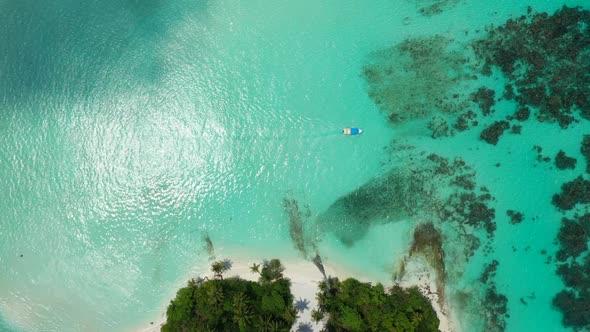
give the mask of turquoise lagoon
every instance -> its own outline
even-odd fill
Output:
[[[0,198],[0,329],[8,331],[128,331],[147,325],[161,314],[174,292],[188,277],[206,271],[208,258],[203,238],[210,237],[218,256],[235,252],[297,257],[282,202],[284,197],[294,197],[311,212],[310,220],[325,211],[335,200],[392,167],[384,150],[393,140],[448,157],[460,156],[477,171],[477,180],[494,194],[497,228],[491,256],[475,255],[461,279],[452,281],[448,287],[475,287],[483,265],[491,257],[500,260],[496,281],[499,290],[509,298],[508,331],[561,331],[561,314],[551,308],[551,298],[563,287],[553,264],[547,265],[539,250],[553,251],[560,215],[550,203],[551,194],[585,166],[579,152],[580,136],[589,129],[583,121],[566,132],[551,124],[527,123],[521,136],[505,135],[496,147],[480,142],[478,129],[435,141],[422,126],[391,126],[368,96],[362,69],[373,52],[391,47],[408,37],[440,34],[460,41],[469,33],[525,13],[529,4],[537,11],[554,11],[564,4],[590,7],[587,1],[449,1],[443,12],[430,17],[418,14],[426,1],[228,1],[64,1],[0,0]],[[388,278],[396,261],[407,252],[415,219],[373,226],[364,237],[347,247],[329,231],[319,232],[319,249],[326,260],[375,278]],[[553,156],[560,148],[579,159],[576,170],[557,173],[546,164],[537,164],[532,145],[543,145],[545,155]],[[465,309],[461,323],[466,330],[478,325],[478,308]],[[517,208],[528,218],[521,225],[510,225],[504,211]],[[340,128],[357,125],[366,131],[361,137],[342,137]],[[512,113],[510,105],[497,105],[497,114]],[[534,293],[534,299],[524,306],[519,299]]]

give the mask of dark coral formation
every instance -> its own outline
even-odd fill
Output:
[[[465,109],[469,104],[467,97],[459,93],[465,90],[464,84],[470,77],[466,64],[468,61],[462,51],[453,49],[449,39],[437,35],[433,37],[408,39],[395,46],[385,50],[374,53],[371,57],[371,62],[363,67],[363,75],[368,83],[368,93],[377,105],[388,117],[391,122],[398,123],[419,118],[430,118],[442,114],[456,114]]]
[[[509,318],[508,309],[508,300],[506,296],[498,292],[495,284],[492,284],[487,290],[485,296],[484,306],[486,310],[483,311],[486,316],[486,331],[505,331],[506,327],[506,319]]]
[[[524,106],[520,107],[516,113],[515,112],[514,119],[515,119],[522,122],[528,120],[530,115],[530,110],[528,107]]]
[[[521,223],[524,219],[524,215],[520,212],[512,210],[507,210],[507,214],[510,218],[510,223],[512,224],[516,224]]]
[[[435,154],[430,154],[427,158],[435,164],[433,170],[436,175],[450,176],[450,184],[465,190],[458,190],[447,196],[442,205],[436,205],[436,212],[441,220],[452,222],[458,225],[469,226],[479,229],[484,229],[487,233],[489,237],[493,236],[496,226],[494,221],[495,215],[495,210],[488,207],[486,203],[492,198],[488,193],[477,195],[474,190],[475,184],[473,171],[465,165],[464,161],[458,158],[451,164],[448,159],[439,156]]]
[[[563,218],[558,237],[560,248],[557,254],[557,273],[563,280],[566,288],[556,295],[553,300],[553,305],[557,307],[563,314],[563,324],[568,327],[572,327],[576,330],[584,330],[590,327],[590,252],[588,252],[588,241],[590,241],[590,213],[581,216],[577,215],[572,219],[567,218]]]
[[[504,295],[499,293],[495,281],[496,273],[500,262],[494,259],[490,263],[485,265],[482,273],[479,279],[480,282],[486,285],[483,298],[482,305],[484,308],[483,313],[486,317],[485,324],[485,331],[504,331],[506,328],[506,319],[509,318],[508,309],[508,298]]]
[[[558,240],[560,244],[560,249],[557,253],[556,259],[562,262],[567,260],[570,257],[577,257],[588,249],[587,241],[590,239],[590,225],[584,225],[576,220],[565,218],[562,219],[561,227],[558,234]]]
[[[354,191],[339,198],[324,212],[319,216],[317,220],[322,229],[335,232],[344,243],[351,244],[363,236],[372,224],[398,221],[411,216],[426,216],[430,219],[436,217],[439,221],[454,225],[466,239],[473,231],[482,230],[491,238],[496,228],[494,220],[496,211],[487,204],[492,198],[490,194],[476,189],[474,171],[459,158],[452,160],[430,153],[426,158],[418,156],[411,156],[407,168],[401,169],[396,168],[369,182]],[[454,189],[449,191],[440,190],[451,185]],[[469,241],[476,248],[480,241]]]
[[[364,236],[369,228],[373,225],[386,222],[394,222],[408,218],[431,221],[431,223],[419,225],[415,230],[410,259],[412,255],[423,254],[437,271],[437,291],[440,295],[439,299],[444,300],[445,283],[448,275],[455,275],[463,273],[464,267],[477,250],[483,247],[485,255],[492,251],[490,244],[496,229],[494,208],[490,206],[494,199],[485,187],[476,185],[475,171],[460,158],[451,159],[435,154],[416,153],[409,147],[402,144],[395,144],[390,147],[392,154],[399,158],[403,158],[404,169],[396,168],[370,181],[354,191],[339,198],[324,212],[318,216],[317,222],[320,230],[332,232],[344,243],[350,245]],[[474,305],[482,305],[488,312],[486,325],[493,331],[504,325],[505,304],[501,300],[506,298],[499,294],[494,284],[490,282],[483,293],[474,294],[469,300]],[[443,238],[454,244],[446,247]],[[451,259],[453,264],[447,264],[447,259]]]
[[[535,151],[537,153],[536,160],[540,162],[550,162],[551,160],[551,158],[546,156],[543,156],[542,152],[543,150],[541,146],[536,145],[534,146],[533,147],[533,151]]]
[[[490,116],[489,127],[481,132],[480,139],[495,146],[506,129],[515,134],[521,133],[523,123],[531,118],[556,124],[566,129],[573,122],[590,120],[590,11],[564,7],[553,14],[535,13],[530,8],[528,14],[508,21],[500,26],[488,28],[486,36],[471,43],[475,58],[481,66],[474,69],[469,57],[453,49],[457,46],[464,50],[466,45],[457,45],[442,37],[410,39],[388,50],[377,53],[372,64],[365,66],[364,75],[369,85],[369,95],[393,123],[421,119],[427,122],[433,138],[441,138],[477,126],[477,116]],[[403,171],[397,170],[376,181],[386,183],[398,181],[406,188],[408,183],[416,183],[416,196],[407,195],[407,188],[395,194],[380,185],[369,186],[369,191],[379,190],[395,197],[389,201],[362,194],[335,203],[336,216],[354,216],[357,206],[361,215],[351,219],[353,224],[367,225],[379,219],[390,218],[397,210],[408,216],[421,217],[426,216],[448,237],[448,227],[459,233],[467,258],[482,245],[485,255],[491,250],[490,241],[495,231],[495,211],[490,204],[493,200],[490,194],[477,188],[472,171],[463,164],[432,154],[427,159],[417,158]],[[552,200],[553,204],[565,214],[557,239],[561,245],[555,258],[547,254],[546,262],[559,264],[558,272],[567,287],[555,297],[553,304],[563,312],[565,326],[590,329],[590,254],[587,246],[590,220],[587,213],[590,200],[590,181],[581,176],[565,183]],[[481,294],[487,323],[486,330],[498,331],[506,328],[507,298],[499,293],[493,279],[499,262],[493,262],[486,267],[481,279],[487,285],[485,294]],[[462,84],[477,77],[472,70],[480,70],[485,75],[492,74],[492,67],[497,68],[507,81],[503,91],[482,87],[473,93]],[[503,119],[494,114],[494,103],[498,97],[517,103],[515,113]],[[554,157],[558,169],[575,169],[576,160],[560,152]],[[587,162],[586,172],[590,173],[590,134],[583,139],[581,151]],[[509,210],[507,214],[512,224],[520,223],[525,218],[520,212]],[[535,147],[537,162],[551,162],[553,155],[542,155],[541,147]],[[482,243],[481,234],[489,236],[487,242]],[[456,258],[448,247],[446,255]],[[436,0],[431,12],[438,12]],[[447,270],[453,270],[452,264],[446,265]]]
[[[473,46],[478,58],[483,60],[483,73],[490,73],[492,65],[498,67],[510,81],[511,93],[505,93],[506,97],[514,96],[521,109],[528,107],[537,111],[537,118],[541,121],[557,122],[563,129],[575,120],[574,116],[578,115],[583,118],[590,119],[590,76],[585,74],[590,71],[590,35],[588,31],[590,23],[590,12],[579,8],[564,7],[552,15],[544,13],[534,13],[509,20],[503,25],[490,29],[487,37],[474,42]]]
[[[423,255],[436,272],[437,288],[438,297],[442,306],[445,298],[445,276],[446,276],[444,259],[445,255],[443,247],[442,237],[439,230],[435,227],[433,223],[425,223],[417,226],[414,230],[412,245],[409,252],[411,257],[415,255]]]
[[[518,125],[513,125],[511,128],[511,133],[516,134],[520,134],[522,130],[522,126]]]
[[[574,169],[576,165],[577,160],[574,158],[567,156],[564,151],[560,150],[557,154],[555,158],[555,163],[557,168],[561,170],[568,169]]]
[[[471,127],[477,126],[478,122],[475,120],[477,116],[474,111],[468,111],[466,112],[461,114],[457,117],[457,121],[456,122],[453,126],[454,129],[460,132],[469,129],[471,125]]]
[[[564,316],[562,321],[565,326],[573,327],[577,330],[587,330],[587,328],[590,324],[588,317],[590,317],[590,296],[587,291],[582,295],[576,294],[576,291],[566,290],[562,290],[553,300],[553,305],[560,309]]]
[[[498,142],[500,137],[506,129],[507,130],[510,126],[507,121],[497,121],[482,131],[480,135],[480,139],[484,140],[489,144],[496,145]]]
[[[298,202],[294,198],[288,197],[283,198],[283,206],[285,211],[288,215],[289,219],[289,230],[291,238],[296,248],[302,255],[306,256],[307,254],[303,230],[303,219],[302,214],[299,208]]]
[[[473,193],[458,195],[459,199],[459,208],[454,211],[465,220],[466,225],[482,227],[486,230],[487,234],[491,237],[496,229],[496,225],[494,221],[495,215],[495,209],[489,207],[484,203],[488,200],[486,195],[482,195],[478,196]]]
[[[491,263],[486,265],[482,274],[479,280],[483,283],[487,283],[491,278],[495,277],[495,274],[499,263],[498,261],[494,259]]]
[[[590,135],[584,135],[580,150],[580,151],[586,160],[586,173],[590,173]]]
[[[494,98],[495,96],[495,91],[491,89],[483,87],[480,87],[477,91],[471,94],[471,100],[478,104],[479,108],[481,109],[482,115],[487,116],[493,113],[494,111],[492,108],[495,102]]]
[[[556,194],[553,196],[552,203],[557,207],[562,210],[568,210],[572,209],[575,205],[580,204],[585,204],[590,203],[590,181],[584,179],[581,175],[575,179],[562,185],[560,194]]]

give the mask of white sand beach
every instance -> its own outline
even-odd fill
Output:
[[[318,283],[323,279],[323,275],[315,265],[310,261],[300,258],[290,258],[281,260],[285,268],[285,276],[291,280],[292,284],[291,290],[296,301],[301,299],[309,301],[307,310],[300,312],[297,320],[293,327],[294,332],[300,324],[310,323],[314,331],[320,331],[323,323],[315,324],[311,318],[311,312],[317,305],[315,295],[318,291]],[[418,260],[411,260],[406,267],[406,272],[398,284],[403,287],[417,286],[421,291],[431,302],[440,321],[439,330],[443,332],[458,332],[460,329],[447,303],[441,307],[438,295],[435,291],[436,287],[435,273],[428,264],[423,264]],[[231,270],[225,273],[225,277],[237,276],[247,280],[257,280],[258,275],[250,271],[250,266],[254,263],[261,263],[265,258],[245,255],[223,255],[233,262]],[[322,262],[327,276],[337,277],[342,280],[351,277],[364,282],[380,282],[387,287],[394,285],[392,280],[371,280],[356,273],[351,273],[339,266],[329,262]],[[136,329],[137,332],[155,332],[160,330],[160,326],[166,322],[165,312],[166,308],[162,308],[163,314],[159,317],[154,319],[153,324]],[[212,273],[209,273],[208,277],[212,277]]]

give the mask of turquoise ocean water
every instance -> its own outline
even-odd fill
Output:
[[[371,53],[391,46],[408,37],[438,34],[460,40],[471,32],[525,13],[528,4],[536,10],[551,12],[565,4],[590,7],[589,1],[455,1],[443,13],[428,18],[417,12],[424,1],[405,0],[347,1],[244,1],[227,0],[69,1],[0,0],[0,281],[0,331],[127,331],[147,324],[160,315],[173,293],[190,275],[201,272],[207,259],[203,238],[208,235],[217,249],[296,256],[282,202],[289,194],[308,206],[314,217],[327,209],[336,199],[384,172],[385,148],[394,137],[421,149],[449,156],[460,156],[477,171],[477,180],[494,192],[498,228],[492,256],[501,260],[496,283],[509,300],[508,331],[561,331],[561,314],[551,308],[551,299],[563,286],[539,250],[552,250],[560,215],[549,202],[562,183],[585,166],[579,152],[580,136],[589,129],[583,122],[564,132],[552,124],[527,124],[521,136],[507,136],[495,147],[480,143],[477,131],[468,131],[444,140],[432,140],[423,128],[390,126],[368,95],[362,69]],[[412,220],[376,226],[350,248],[326,232],[319,247],[326,258],[350,269],[381,276],[389,274],[394,261],[408,249]],[[557,173],[542,165],[536,166],[531,147],[539,143],[551,157],[561,148],[578,159],[577,170]],[[537,216],[537,221],[510,226],[503,211],[514,207],[515,200],[525,216]],[[469,287],[485,260],[476,255],[462,279],[453,281],[456,287]],[[357,125],[366,131],[361,137],[342,137],[340,128]],[[518,300],[535,292],[535,300],[523,306]],[[497,113],[513,111],[499,104]],[[477,322],[475,311],[467,318]]]

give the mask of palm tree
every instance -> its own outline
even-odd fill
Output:
[[[213,306],[223,305],[224,301],[224,294],[223,289],[222,287],[218,287],[217,284],[209,284],[206,286],[209,286],[206,292],[208,299],[209,303]]]
[[[294,322],[298,316],[297,315],[297,309],[296,309],[293,307],[287,307],[283,313],[282,317],[287,321],[290,322]]]
[[[190,278],[187,285],[189,288],[193,288],[197,286],[197,282],[194,278]]]
[[[275,280],[283,277],[283,273],[285,269],[285,268],[282,264],[279,259],[273,259],[269,262],[268,267],[273,275]]]
[[[270,316],[264,316],[266,317],[259,316],[258,322],[256,324],[256,330],[262,332],[272,332],[272,317]]]
[[[250,265],[250,271],[253,273],[258,273],[259,275],[260,271],[260,264],[253,263],[251,267]]]
[[[281,331],[281,323],[279,321],[273,320],[270,325],[270,331],[274,332],[278,332]]]
[[[320,323],[319,322],[324,319],[324,312],[319,309],[314,309],[313,311],[312,309],[311,316],[312,320],[316,323]]]
[[[234,296],[233,301],[233,316],[232,318],[234,322],[238,324],[239,329],[242,331],[246,330],[247,325],[250,323],[252,317],[252,313],[250,308],[246,297],[244,293],[239,293]]]
[[[225,271],[225,267],[224,262],[220,261],[215,261],[211,266],[211,270],[214,274],[214,277],[218,279],[223,279],[223,277],[222,275]]]
[[[285,269],[280,260],[276,259],[272,259],[272,260],[265,264],[262,269],[259,280],[264,283],[269,283],[279,279],[283,279],[283,273]]]
[[[205,327],[205,328],[204,332],[216,332],[216,330],[208,325]]]

